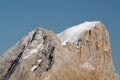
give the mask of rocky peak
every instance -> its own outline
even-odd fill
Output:
[[[71,27],[58,34],[57,34],[60,39],[62,43],[62,45],[67,45],[65,44],[69,42],[75,44],[77,46],[79,45],[77,45],[79,41],[82,37],[85,31],[89,31],[89,30],[94,28],[96,25],[100,23],[100,21],[94,21],[92,22],[85,22],[81,24]]]
[[[57,35],[53,32],[42,28],[38,28],[30,32],[22,39],[16,44],[2,55],[0,57],[0,80],[119,80],[117,73],[115,73],[113,62],[112,63],[111,49],[110,45],[108,32],[105,27],[102,23],[98,21],[93,21],[95,22],[86,22],[76,26],[69,28],[58,34]]]

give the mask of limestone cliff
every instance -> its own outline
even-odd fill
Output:
[[[55,33],[42,28],[38,28],[30,32],[21,40],[11,48],[2,55],[0,57],[0,80],[119,80],[119,76],[115,72],[114,66],[112,60],[111,49],[110,45],[108,32],[105,27],[102,23],[97,21],[98,22],[86,22],[76,26],[69,28],[62,32],[56,35]]]

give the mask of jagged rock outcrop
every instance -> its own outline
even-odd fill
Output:
[[[21,40],[15,45],[7,51],[2,55],[0,57],[0,80],[119,80],[119,76],[115,72],[114,66],[112,60],[111,49],[110,45],[108,32],[105,27],[101,22],[88,22],[69,28],[57,35],[51,31],[42,28],[38,28],[29,33]]]

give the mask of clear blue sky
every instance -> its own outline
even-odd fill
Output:
[[[116,71],[120,73],[120,62],[119,64],[120,58],[120,46],[119,48],[120,42],[120,0],[0,0],[0,53],[2,53],[12,46],[18,41],[28,32],[36,28],[41,26],[50,30],[52,30],[57,33],[71,26],[73,26],[81,23],[85,21],[91,21],[98,20],[104,23],[106,26],[110,34],[110,38],[111,42],[113,59],[116,69]]]

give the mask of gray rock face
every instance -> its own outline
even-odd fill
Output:
[[[23,75],[28,75],[30,70],[31,71],[35,72],[37,74],[36,76],[40,77],[42,74],[43,73],[49,70],[53,64],[53,57],[55,46],[56,41],[57,43],[57,38],[55,43],[54,39],[55,40],[51,35],[48,34],[52,34],[52,32],[48,32],[47,30],[40,28],[37,29],[27,34],[23,39],[10,49],[1,56],[1,60],[0,64],[4,64],[2,65],[0,65],[0,78],[3,80],[16,80],[22,77],[20,76]],[[23,76],[23,78],[21,79],[30,80],[29,77],[29,76]],[[33,80],[32,78],[31,80]]]
[[[111,50],[108,33],[106,29],[102,23],[97,23],[91,28],[83,31],[82,34],[77,34],[78,38],[72,39],[73,40],[68,40],[65,45],[62,45],[61,37],[50,31],[46,30],[42,28],[38,28],[29,33],[21,40],[15,45],[7,51],[2,55],[0,57],[0,80],[119,80],[119,76],[115,73],[114,66],[112,61]],[[71,33],[70,31],[66,30],[67,32]]]

